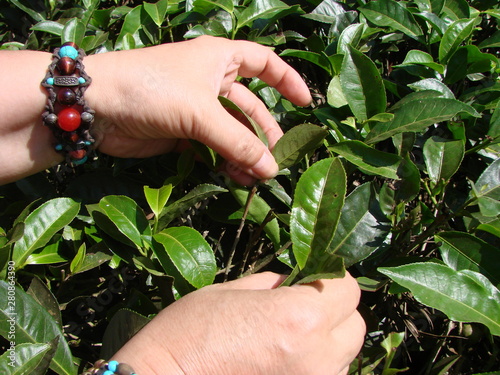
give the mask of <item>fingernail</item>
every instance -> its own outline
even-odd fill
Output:
[[[249,172],[255,177],[260,179],[265,178],[272,178],[276,176],[279,171],[278,166],[274,158],[270,152],[266,150],[258,162],[251,168]]]

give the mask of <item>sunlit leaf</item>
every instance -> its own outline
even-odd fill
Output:
[[[29,343],[27,344],[47,343],[57,337],[59,337],[57,348],[49,368],[61,375],[76,375],[77,371],[77,367],[73,364],[73,360],[70,349],[65,339],[61,328],[52,316],[44,309],[29,295],[17,286],[13,286],[4,281],[0,281],[0,314],[2,317],[0,320],[0,334],[4,337],[9,338],[11,323],[15,330],[16,334],[15,339],[16,344]],[[8,304],[8,292],[15,289],[15,307]]]
[[[213,283],[217,269],[215,258],[212,250],[204,238],[195,229],[187,227],[170,227],[155,235],[154,239],[161,244],[171,260],[177,269],[186,280],[196,288],[200,288]],[[162,262],[161,258],[158,259]]]
[[[295,191],[290,224],[290,232],[293,245],[293,253],[300,268],[304,267],[311,253],[321,254],[326,252],[334,235],[344,201],[346,189],[346,176],[342,164],[338,158],[328,158],[315,163],[304,172],[298,183]]]
[[[485,324],[494,335],[500,335],[500,291],[494,286],[482,275],[469,270],[457,271],[445,265],[429,262],[431,263],[416,263],[390,268],[386,267],[377,269],[382,273],[388,276],[402,286],[410,290],[418,301],[428,306],[441,310],[451,319],[461,322],[477,322]]]
[[[432,136],[426,141],[423,148],[424,159],[427,167],[427,172],[431,180],[435,183],[437,183],[442,180],[447,181],[453,176],[460,166],[465,153],[465,146],[463,140],[456,140],[444,139],[436,136]]]
[[[440,250],[443,260],[447,265],[458,271],[465,269],[482,273],[493,283],[498,287],[500,286],[500,277],[498,267],[500,263],[500,251],[499,249],[472,235],[462,232],[441,232],[435,236],[436,242],[441,242]]]

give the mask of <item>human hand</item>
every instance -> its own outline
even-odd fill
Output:
[[[355,280],[349,274],[342,279],[324,280],[308,284],[276,288],[283,280],[283,276],[268,272],[254,275],[230,282],[205,287],[182,298],[165,309],[123,347],[112,359],[130,364],[138,374],[193,375],[280,375],[284,374],[301,375],[346,374],[350,364],[361,348],[365,332],[364,321],[356,310],[359,301],[360,291]]]
[[[263,103],[243,85],[235,81],[237,77],[258,77],[278,90],[295,104],[304,106],[310,104],[311,98],[308,88],[296,72],[268,48],[246,41],[233,41],[221,38],[201,37],[193,40],[142,49],[107,53],[88,56],[84,61],[87,73],[94,79],[86,93],[87,100],[97,114],[94,128],[101,135],[100,150],[111,155],[121,157],[145,157],[185,148],[187,139],[194,139],[207,145],[224,157],[230,165],[231,178],[242,184],[250,184],[256,179],[274,177],[278,168],[268,148],[244,125],[223,108],[217,99],[219,95],[229,98],[262,127],[268,139],[270,150],[282,135],[282,131]]]

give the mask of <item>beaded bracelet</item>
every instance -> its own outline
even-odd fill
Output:
[[[78,48],[75,43],[69,42],[54,50],[51,63],[48,68],[47,74],[41,84],[48,91],[48,99],[45,111],[42,116],[44,124],[51,129],[56,139],[55,150],[64,154],[68,164],[82,165],[88,159],[95,141],[89,132],[93,122],[95,112],[89,107],[84,99],[84,92],[91,82],[91,78],[86,74],[82,61],[85,54],[83,50]]]
[[[112,374],[121,375],[137,375],[132,368],[128,365],[124,363],[118,363],[117,361],[113,361],[107,362],[101,359],[95,362],[93,367],[82,374],[83,375],[114,375]]]

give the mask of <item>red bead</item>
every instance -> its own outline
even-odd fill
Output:
[[[69,154],[72,159],[76,159],[76,160],[84,158],[86,154],[86,151],[82,149],[79,150],[71,151]]]
[[[81,120],[79,112],[73,108],[64,108],[59,112],[58,117],[58,125],[62,130],[70,132],[76,130],[80,126]]]
[[[68,88],[64,88],[60,89],[57,95],[57,99],[60,104],[67,105],[72,105],[76,103],[76,95],[74,91],[72,89]]]
[[[70,75],[74,73],[76,67],[76,63],[75,60],[69,57],[65,56],[65,57],[60,58],[58,62],[57,63],[57,68],[60,73],[64,75]]]

